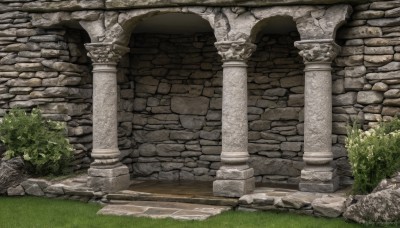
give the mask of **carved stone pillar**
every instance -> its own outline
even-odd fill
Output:
[[[307,41],[299,41],[294,44],[300,50],[299,54],[303,57],[305,65],[305,83],[304,142],[304,157],[305,167],[301,172],[300,190],[310,192],[333,192],[338,189],[339,182],[336,170],[332,163],[333,158],[332,149],[332,87],[331,64],[341,48],[332,40],[309,40]]]
[[[88,186],[104,192],[114,192],[129,187],[130,182],[129,169],[119,161],[120,152],[118,148],[117,117],[117,69],[116,67],[122,56],[128,52],[130,48],[111,43],[91,43],[84,45],[88,51],[88,56],[92,59],[93,65],[93,147],[91,156],[95,159],[88,171]]]
[[[248,128],[247,105],[247,60],[256,48],[254,44],[243,41],[224,41],[215,43],[215,45],[222,57],[223,65],[223,87],[222,110],[222,149],[221,158],[222,166],[217,172],[216,179],[213,184],[213,192],[215,196],[238,197],[253,191],[255,187],[254,170],[248,166],[247,162],[249,158],[248,149]]]

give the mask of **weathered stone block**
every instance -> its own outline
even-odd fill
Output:
[[[20,185],[19,185],[15,187],[9,187],[7,190],[7,195],[10,196],[21,196],[25,195],[25,192],[22,186]]]
[[[129,172],[126,174],[114,177],[96,177],[98,176],[93,177],[89,176],[88,179],[88,186],[89,186],[96,191],[100,191],[108,193],[116,192],[122,190],[126,189],[129,187],[130,183],[130,177]]]
[[[185,146],[181,144],[157,144],[156,147],[157,155],[160,156],[164,157],[164,156],[168,157],[175,156],[180,156],[180,152],[184,151],[185,150]]]
[[[200,129],[204,126],[205,122],[205,117],[201,116],[187,115],[181,115],[179,116],[180,122],[184,128],[197,130]]]
[[[339,32],[337,36],[343,39],[350,39],[361,38],[376,37],[380,37],[382,36],[382,32],[381,28],[377,27],[361,26],[359,27],[354,27],[343,29]]]
[[[334,192],[338,189],[339,185],[339,177],[337,176],[329,182],[300,182],[299,187],[300,191],[307,192],[311,192],[330,193]]]
[[[298,120],[299,118],[300,108],[296,108],[286,107],[287,108],[282,108],[270,109],[266,110],[261,116],[261,119],[270,120]]]
[[[214,196],[233,197],[240,197],[246,194],[248,194],[254,191],[255,187],[255,181],[254,177],[244,180],[215,180],[213,183],[213,192]]]
[[[378,104],[382,102],[383,100],[383,94],[379,92],[373,91],[359,91],[357,95],[357,102],[361,104]]]
[[[208,110],[209,102],[209,98],[203,97],[178,97],[174,96],[171,101],[171,110],[176,113],[180,114],[199,115],[206,115]]]

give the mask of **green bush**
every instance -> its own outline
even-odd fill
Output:
[[[63,123],[44,119],[39,109],[33,109],[31,114],[19,109],[12,109],[3,119],[0,125],[0,139],[7,149],[5,153],[6,158],[11,158],[21,156],[24,160],[29,173],[36,175],[61,174],[66,172],[72,156],[73,149],[69,143],[65,134],[65,124]]]
[[[400,169],[400,121],[397,117],[392,120],[387,122],[381,122],[375,127],[367,131],[360,130],[356,124],[348,130],[348,136],[346,140],[346,147],[348,151],[349,159],[352,169],[354,180],[353,191],[357,194],[363,194],[371,192],[379,183],[382,180],[393,175],[396,171]]]

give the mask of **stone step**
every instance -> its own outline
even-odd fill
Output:
[[[116,193],[108,194],[107,198],[111,204],[118,204],[125,203],[128,201],[147,201],[170,202],[189,203],[209,205],[224,206],[229,206],[234,207],[238,205],[238,200],[239,199],[208,196],[186,195],[179,195],[165,194],[153,193],[141,192],[128,190],[124,190]]]
[[[138,217],[161,218],[169,218],[181,220],[204,220],[210,217],[232,209],[232,207],[228,206],[214,206],[198,204],[194,204],[174,202],[167,202],[145,201],[132,201],[126,204],[111,204],[104,207],[96,214],[105,215],[130,216]]]

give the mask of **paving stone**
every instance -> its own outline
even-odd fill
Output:
[[[180,220],[204,220],[208,218],[219,214],[225,211],[231,210],[231,207],[227,206],[214,206],[194,204],[167,202],[134,201],[133,201],[128,204],[120,205],[108,205],[102,208],[97,214],[106,215],[131,216],[139,217],[160,218],[170,218]]]

